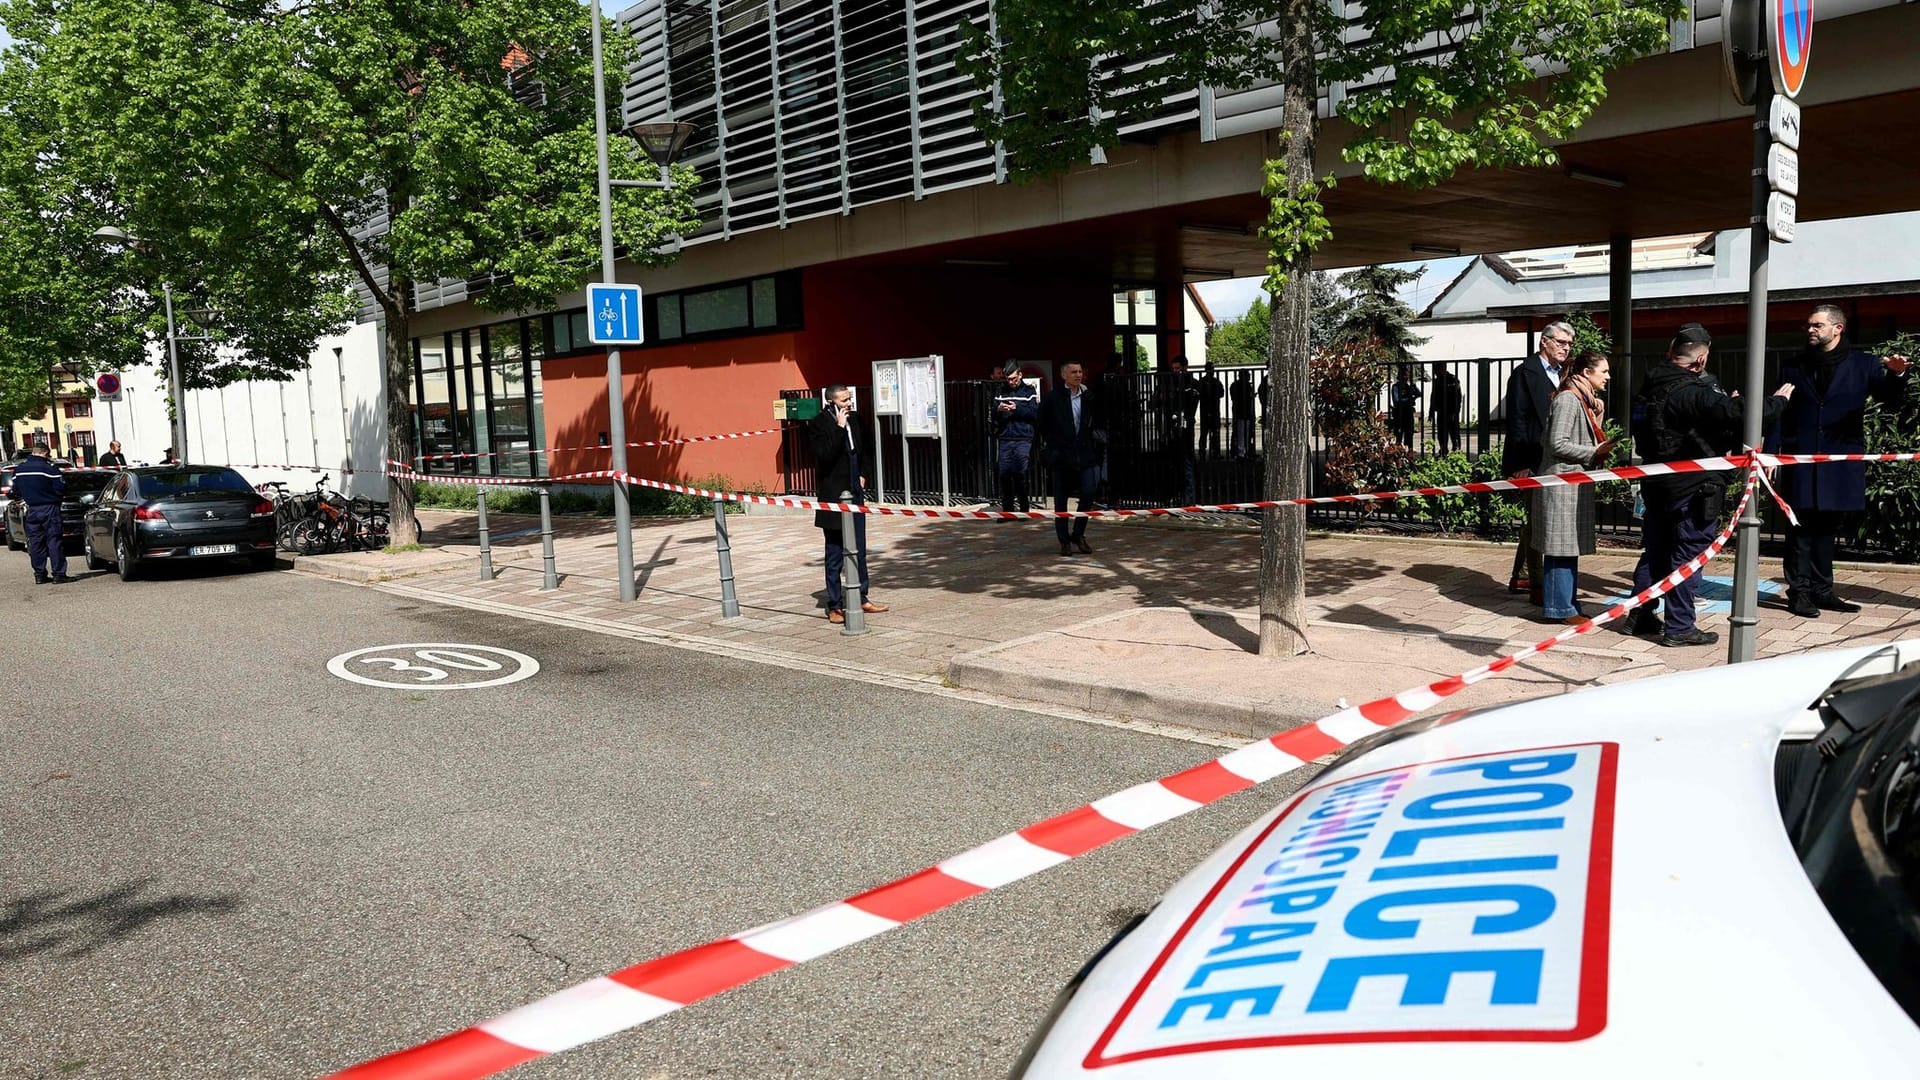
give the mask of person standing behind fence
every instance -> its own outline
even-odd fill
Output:
[[[1069,496],[1078,493],[1078,510],[1091,510],[1098,481],[1100,460],[1106,441],[1104,420],[1097,397],[1085,384],[1084,370],[1078,362],[1068,362],[1060,368],[1061,385],[1052,390],[1041,403],[1040,430],[1046,444],[1055,513],[1066,512]],[[1071,518],[1057,517],[1054,522],[1062,556],[1093,553],[1084,538],[1088,521],[1085,517]]]
[[[1535,493],[1537,501],[1534,539],[1543,561],[1542,614],[1547,620],[1576,624],[1586,621],[1577,600],[1578,556],[1595,553],[1595,496],[1592,484],[1544,488]],[[1589,350],[1572,361],[1552,402],[1542,458],[1536,472],[1543,475],[1585,470],[1603,465],[1616,443],[1604,436],[1604,393],[1611,369],[1606,354]]]
[[[1710,349],[1710,335],[1697,324],[1684,325],[1669,346],[1669,363],[1653,365],[1633,401],[1634,442],[1647,461],[1661,463],[1722,455],[1737,448],[1745,406],[1703,374]],[[1642,480],[1644,554],[1635,572],[1635,591],[1641,591],[1699,555],[1714,538],[1732,471],[1720,470],[1653,476]],[[1647,636],[1657,632],[1662,646],[1706,646],[1719,641],[1717,633],[1696,628],[1695,597],[1702,574],[1695,573],[1664,596],[1665,624],[1660,626],[1644,607],[1628,615],[1627,632]],[[1794,388],[1788,383],[1764,403],[1764,423],[1771,424],[1785,408]]]
[[[1389,389],[1390,419],[1395,438],[1402,446],[1413,447],[1418,409],[1422,393],[1418,385],[1412,381],[1412,373],[1408,364],[1397,365],[1396,378]]]
[[[872,447],[852,409],[852,392],[845,384],[828,387],[824,409],[809,424],[809,435],[816,462],[817,498],[824,502],[850,502],[863,505],[866,501],[864,465],[871,457]],[[847,548],[840,510],[817,509],[814,524],[823,531],[825,551],[825,579],[830,623],[845,622],[845,602],[842,577]],[[856,560],[862,612],[879,613],[889,610],[885,605],[870,602],[866,534],[866,513],[853,513],[853,556]]]
[[[1862,454],[1866,452],[1864,418],[1869,396],[1897,405],[1905,395],[1909,358],[1897,354],[1881,358],[1844,345],[1845,315],[1837,306],[1823,304],[1815,308],[1807,321],[1808,347],[1799,361],[1783,367],[1782,379],[1796,390],[1782,417],[1776,449],[1783,453]],[[1866,507],[1866,463],[1855,461],[1791,466],[1781,473],[1780,491],[1799,519],[1799,525],[1788,524],[1784,568],[1788,583],[1788,611],[1801,618],[1818,618],[1821,611],[1856,612],[1861,607],[1834,594],[1833,561],[1837,538]]]
[[[1213,362],[1205,362],[1198,388],[1200,396],[1199,404],[1201,452],[1209,459],[1218,459],[1221,455],[1222,402],[1225,395],[1225,386],[1216,371]]]
[[[1436,441],[1435,453],[1441,455],[1454,453],[1462,448],[1460,428],[1463,403],[1463,392],[1459,378],[1450,371],[1445,364],[1435,362],[1432,366],[1431,390],[1428,409],[1432,432]]]
[[[1530,476],[1541,460],[1552,397],[1562,380],[1562,367],[1569,357],[1574,334],[1570,324],[1558,320],[1543,329],[1539,353],[1519,363],[1510,377],[1504,402],[1505,438],[1502,450],[1502,472],[1509,480]],[[1509,593],[1528,593],[1531,603],[1542,604],[1542,564],[1532,536],[1536,503],[1529,492],[1520,495],[1526,510],[1508,586]]]
[[[1231,454],[1236,461],[1251,456],[1254,429],[1256,392],[1252,371],[1236,371],[1229,389],[1229,401],[1232,427]]]
[[[1164,455],[1171,475],[1169,501],[1179,505],[1191,504],[1196,492],[1194,455],[1195,445],[1194,421],[1199,405],[1200,395],[1195,379],[1188,371],[1186,357],[1177,355],[1169,361],[1167,369],[1158,376],[1157,390],[1163,435]]]
[[[1011,511],[1030,511],[1028,487],[1032,447],[1039,415],[1039,394],[1037,389],[1024,381],[1020,362],[1009,358],[997,371],[1005,385],[996,389],[994,415],[996,442],[996,471],[1002,511]]]

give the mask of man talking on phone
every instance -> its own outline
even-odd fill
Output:
[[[866,501],[864,467],[873,449],[853,411],[851,389],[842,383],[826,388],[824,410],[808,424],[808,434],[815,454],[818,500],[864,505]],[[845,622],[845,601],[842,584],[843,562],[848,553],[840,511],[817,509],[814,524],[823,531],[825,546],[825,574],[829,621],[837,624]],[[867,613],[886,612],[889,607],[869,601],[869,579],[866,552],[866,513],[853,513],[853,550],[860,586],[860,609]]]

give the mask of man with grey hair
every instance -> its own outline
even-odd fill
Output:
[[[1565,320],[1558,320],[1543,328],[1538,352],[1517,365],[1510,378],[1503,407],[1505,419],[1505,437],[1502,453],[1502,474],[1510,479],[1530,476],[1541,459],[1553,394],[1558,390],[1575,336],[1572,326]],[[1543,583],[1541,557],[1533,544],[1533,520],[1535,500],[1525,492],[1526,520],[1522,528],[1509,582],[1509,593],[1528,593],[1531,603],[1540,604]]]
[[[1815,306],[1806,323],[1808,345],[1799,359],[1782,366],[1782,383],[1796,389],[1771,445],[1783,454],[1862,454],[1866,452],[1864,420],[1868,397],[1897,405],[1905,395],[1909,360],[1903,354],[1878,357],[1844,344],[1846,314],[1832,303]],[[1856,516],[1866,509],[1866,463],[1853,461],[1793,466],[1782,470],[1779,488],[1800,523],[1789,524],[1784,562],[1790,613],[1805,618],[1818,618],[1821,611],[1856,612],[1860,606],[1834,594],[1833,561],[1837,537],[1850,529]]]

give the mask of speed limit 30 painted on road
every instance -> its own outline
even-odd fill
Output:
[[[411,643],[369,647],[340,654],[328,660],[327,670],[336,676],[355,683],[386,689],[419,690],[466,690],[502,686],[528,679],[541,669],[538,661],[524,653],[497,647],[457,643]]]

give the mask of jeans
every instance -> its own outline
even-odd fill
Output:
[[[1543,561],[1544,572],[1543,595],[1543,615],[1548,618],[1560,619],[1581,614],[1575,600],[1578,560],[1578,556],[1544,556]]]

